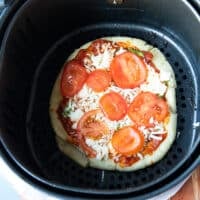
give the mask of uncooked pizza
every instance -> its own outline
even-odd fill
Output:
[[[174,73],[172,68],[160,50],[148,44],[144,41],[136,38],[124,37],[107,37],[97,39],[86,44],[75,50],[65,62],[53,88],[50,100],[50,114],[52,126],[55,132],[57,142],[59,149],[69,157],[84,167],[88,166],[101,169],[127,171],[131,171],[149,166],[157,162],[164,157],[170,148],[175,138],[177,121],[175,92],[176,84]]]

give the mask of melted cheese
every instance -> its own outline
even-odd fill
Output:
[[[160,123],[155,120],[152,118],[150,118],[150,123],[154,124],[154,126],[149,128],[147,128],[144,126],[140,126],[139,129],[144,135],[145,139],[149,139],[147,140],[151,139],[162,140],[162,136],[161,138],[160,135],[165,134],[166,134],[166,131],[163,123]]]
[[[105,159],[103,160],[107,160],[109,155],[109,151],[108,144],[110,140],[110,136],[108,135],[105,136],[98,140],[95,140],[90,138],[86,138],[85,142],[86,142],[87,145],[96,151],[96,159],[100,160]]]
[[[155,71],[152,67],[148,66],[148,74],[147,81],[145,83],[141,84],[140,89],[145,92],[148,91],[159,95],[162,96],[164,95],[167,89],[167,85],[166,87],[165,83],[161,82],[160,75],[156,72]],[[165,76],[169,76],[165,74],[161,77],[165,80],[169,78]]]
[[[108,43],[103,45],[102,49],[101,50],[99,45],[99,48],[97,45],[97,50],[98,54],[97,55],[91,54],[90,53],[89,58],[85,58],[84,60],[84,64],[88,72],[94,71],[96,69],[109,69],[110,64],[114,56],[114,54],[116,50],[115,48],[112,48],[111,44]]]
[[[147,67],[148,71],[148,77],[146,81],[138,87],[133,89],[123,89],[118,87],[113,83],[111,83],[111,86],[104,92],[97,93],[95,92],[85,84],[82,88],[74,97],[69,100],[67,107],[71,107],[72,112],[68,115],[73,123],[73,128],[76,129],[79,119],[83,116],[85,112],[99,108],[99,99],[105,94],[112,91],[116,92],[122,95],[129,105],[141,91],[148,91],[162,96],[166,93],[167,87],[166,82],[170,80],[171,76],[171,72],[167,72],[157,73],[152,67],[148,65]],[[104,136],[98,140],[95,140],[90,138],[86,138],[85,143],[90,147],[95,150],[97,154],[96,159],[101,160],[107,160],[109,157],[109,152],[114,155],[114,160],[117,161],[120,155],[117,154],[113,148],[110,140],[114,132],[120,128],[127,126],[132,126],[133,124],[127,114],[123,119],[116,121],[112,121],[107,118],[103,113],[99,113],[94,117],[98,120],[104,122],[110,131],[110,136]],[[114,56],[114,55],[118,55],[128,50],[121,48],[117,50],[108,43],[103,45],[103,51],[98,45],[97,47],[98,55],[89,54],[84,60],[84,64],[88,73],[92,72],[96,69],[109,69],[110,64]],[[150,122],[156,126],[149,128],[144,127],[146,126],[140,126],[139,129],[144,135],[145,139],[153,139],[160,140],[163,138],[159,136],[166,133],[163,123],[159,123],[152,118],[151,117]],[[138,153],[137,156],[141,159],[143,158],[142,154]]]

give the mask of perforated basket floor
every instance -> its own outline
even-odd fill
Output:
[[[188,158],[189,153],[192,151],[193,145],[197,136],[193,124],[196,118],[197,84],[194,68],[185,53],[183,44],[176,38],[163,30],[152,29],[148,27],[144,26],[120,24],[116,26],[112,24],[101,24],[93,26],[85,27],[72,33],[56,43],[49,51],[43,59],[40,64],[34,78],[31,101],[27,121],[27,135],[30,146],[35,159],[47,179],[52,183],[56,183],[58,187],[68,190],[68,189],[81,192],[89,192],[115,194],[130,192],[136,192],[157,184],[164,180],[168,177],[173,176],[176,171]],[[167,155],[158,163],[144,169],[133,172],[123,172],[100,170],[92,168],[83,168],[78,165],[68,158],[58,150],[55,140],[54,133],[50,123],[49,114],[49,100],[52,88],[58,74],[66,58],[72,53],[74,49],[91,40],[96,38],[111,35],[118,35],[135,37],[143,39],[152,45],[159,48],[164,54],[174,69],[177,83],[176,95],[177,101],[178,122],[177,127],[177,136],[175,141]]]

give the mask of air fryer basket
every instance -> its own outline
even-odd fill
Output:
[[[200,119],[199,109],[200,95],[200,89],[198,84],[200,80],[199,36],[200,18],[187,1],[176,0],[172,2],[166,0],[158,1],[138,1],[128,0],[119,5],[113,5],[104,0],[100,1],[88,0],[83,1],[79,0],[67,1],[63,0],[51,1],[29,0],[17,11],[6,32],[1,49],[0,94],[0,121],[1,141],[7,152],[15,162],[19,166],[28,174],[53,189],[58,189],[59,192],[73,192],[88,195],[125,195],[130,194],[135,197],[144,195],[144,191],[150,196],[162,191],[155,191],[159,187],[161,188],[173,183],[175,177],[182,176],[186,170],[185,177],[191,172],[186,169],[198,158],[198,150],[200,137],[198,123]],[[176,92],[178,117],[177,136],[175,141],[167,155],[158,163],[149,167],[133,172],[121,172],[101,170],[90,168],[82,168],[69,159],[58,150],[50,122],[48,109],[51,90],[58,74],[66,58],[77,48],[88,41],[101,37],[115,35],[137,37],[143,39],[154,46],[159,48],[165,55],[175,71],[177,86]]]

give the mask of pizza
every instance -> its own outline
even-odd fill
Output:
[[[127,171],[131,171],[143,168],[151,165],[157,162],[163,158],[169,150],[176,136],[176,126],[177,122],[175,88],[176,90],[176,82],[173,70],[169,63],[159,49],[152,46],[139,38],[121,37],[109,37],[99,38],[83,45],[77,49],[68,57],[61,70],[54,85],[50,99],[49,113],[59,149],[70,158],[79,164],[84,167],[88,166],[101,169]]]

